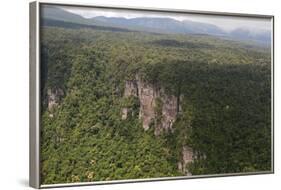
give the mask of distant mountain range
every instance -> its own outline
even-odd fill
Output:
[[[68,23],[67,26],[70,26],[71,23],[76,24],[75,26],[83,27],[82,25],[93,28],[102,28],[104,27],[117,28],[116,31],[125,31],[129,30],[138,31],[143,31],[156,33],[173,34],[202,34],[207,35],[218,36],[230,39],[236,40],[240,40],[255,41],[264,44],[269,45],[271,41],[271,31],[251,31],[246,28],[238,28],[230,32],[224,30],[215,25],[206,23],[196,22],[188,20],[180,21],[170,18],[165,17],[161,18],[157,17],[140,17],[128,19],[123,17],[109,17],[99,16],[91,18],[85,18],[77,14],[75,14],[53,6],[44,6],[42,12],[43,24],[48,25],[54,25],[58,26],[61,23]],[[63,22],[57,22],[62,20]]]

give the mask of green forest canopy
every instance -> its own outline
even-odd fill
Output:
[[[41,159],[42,164],[41,175],[43,184],[96,181],[162,177],[182,176],[177,164],[181,158],[182,146],[188,144],[196,153],[193,163],[188,165],[188,169],[193,175],[264,171],[271,171],[271,64],[270,49],[260,47],[250,43],[233,41],[205,35],[170,35],[135,32],[106,31],[82,28],[78,29],[68,29],[56,27],[42,27],[41,48],[42,126]],[[144,131],[137,114],[122,121],[120,111],[125,104],[138,112],[139,102],[135,99],[128,100],[123,97],[125,81],[133,78],[137,73],[149,83],[156,84],[164,88],[169,93],[175,95],[181,94],[183,98],[181,103],[182,110],[173,126],[174,131],[155,137],[152,129]],[[62,89],[64,93],[58,106],[52,111],[48,110],[47,103],[47,89]]]

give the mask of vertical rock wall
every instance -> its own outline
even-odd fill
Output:
[[[50,111],[52,111],[59,103],[61,99],[64,95],[64,94],[63,90],[58,88],[59,89],[55,88],[57,89],[48,89],[47,92],[48,109]]]
[[[163,131],[167,131],[168,129],[172,129],[172,126],[176,119],[178,112],[177,107],[178,103],[178,99],[175,96],[171,95],[167,95],[161,88],[160,93],[160,99],[162,102],[162,115],[160,123],[156,125],[155,134],[158,135]]]
[[[142,120],[144,130],[148,130],[150,126],[153,122],[155,126],[155,134],[158,135],[163,131],[167,130],[172,128],[173,123],[175,122],[178,110],[177,108],[178,104],[178,98],[172,95],[167,95],[163,89],[152,85],[144,81],[137,75],[135,80],[126,81],[125,84],[124,97],[134,96],[139,98],[140,106],[139,119]],[[156,99],[161,100],[162,104],[161,113],[156,113]],[[128,108],[122,108],[122,119],[126,119],[128,112]],[[160,121],[156,121],[157,115],[160,119],[161,117]]]
[[[146,82],[139,77],[137,75],[135,80],[127,81],[125,83],[124,97],[126,98],[132,96],[139,98],[140,107],[139,114],[139,118],[142,122],[143,130],[148,130],[153,123],[155,125],[154,134],[157,136],[166,131],[171,130],[176,119],[178,113],[181,109],[180,103],[182,96],[178,97],[171,95],[167,94],[164,89],[153,85]],[[193,161],[193,149],[186,145],[182,147],[180,160],[178,163],[178,167],[179,171],[186,175],[192,175],[187,169],[187,165]],[[122,114],[122,119],[126,120],[130,112],[129,108],[124,107],[121,112]]]
[[[193,152],[192,148],[189,148],[191,147],[185,145],[185,146],[182,147],[181,155],[181,159],[178,163],[178,169],[183,173],[186,175],[191,175],[191,174],[187,169],[187,165],[193,161]]]
[[[138,91],[138,85],[136,80],[131,80],[129,81],[125,81],[125,85],[124,96],[126,98],[131,96],[138,97],[139,92]],[[122,114],[121,117],[122,120],[126,120],[128,118],[128,114],[129,114],[131,110],[127,107],[123,107],[125,108],[122,108],[121,113]]]
[[[155,98],[158,97],[158,93],[156,89],[151,85],[143,82],[144,81],[138,80],[138,87],[140,104],[140,108],[139,117],[142,121],[143,125],[143,127],[145,130],[149,129],[149,125],[152,123],[155,117],[155,110],[154,112],[155,104]]]

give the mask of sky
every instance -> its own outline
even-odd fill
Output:
[[[209,15],[197,14],[193,14],[165,13],[161,12],[143,11],[136,11],[109,9],[96,8],[84,7],[64,6],[60,6],[60,8],[73,13],[78,14],[86,18],[90,18],[98,16],[113,17],[123,17],[128,19],[132,18],[141,17],[162,17],[160,18],[166,17],[174,19],[180,21],[186,20],[204,23],[213,24],[228,32],[240,28],[244,28],[249,29],[253,32],[266,31],[270,31],[272,27],[271,19],[265,18],[256,18],[227,16]]]

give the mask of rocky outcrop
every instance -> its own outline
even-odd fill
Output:
[[[178,163],[178,167],[179,171],[180,171],[184,174],[186,175],[190,175],[192,174],[188,171],[187,166],[187,165],[193,161],[193,152],[192,148],[189,148],[191,147],[185,145],[185,146],[182,147],[181,155],[181,159]]]
[[[61,100],[61,99],[64,95],[64,93],[62,89],[56,88],[54,89],[48,89],[47,92],[48,109],[48,110],[52,112],[54,108],[58,106],[58,105]]]
[[[129,110],[128,108],[122,108],[122,113],[120,114],[122,114],[121,118],[122,120],[126,120],[128,118],[128,114]]]
[[[134,80],[129,80],[125,81],[124,98],[132,97],[137,97],[139,101],[139,118],[142,122],[143,130],[148,130],[153,124],[154,128],[154,133],[156,136],[166,131],[173,131],[173,125],[176,120],[178,113],[181,112],[181,107],[180,103],[184,96],[179,95],[179,97],[166,93],[164,89],[158,86],[148,83],[143,80],[137,75]],[[182,146],[180,161],[178,163],[178,167],[179,171],[186,175],[191,175],[186,166],[193,161],[193,150],[188,145]],[[127,107],[123,107],[121,111],[122,116],[122,120],[126,120],[131,112],[131,108]]]
[[[139,119],[141,119],[144,130],[148,130],[153,123],[155,127],[155,134],[158,135],[162,132],[172,128],[173,123],[175,122],[178,111],[178,104],[179,106],[178,98],[172,95],[168,95],[163,88],[155,86],[144,81],[138,75],[134,80],[126,81],[125,84],[124,97],[134,96],[138,97],[140,104]],[[122,109],[122,120],[127,119],[128,113],[130,111],[126,107]]]
[[[150,124],[152,123],[155,117],[155,109],[154,111],[155,105],[155,98],[159,96],[157,91],[156,88],[151,85],[144,82],[140,79],[138,77],[138,87],[140,106],[139,118],[141,119],[143,124],[143,128],[146,130],[149,129]]]
[[[176,119],[178,112],[177,105],[178,107],[178,98],[172,95],[168,95],[162,90],[160,90],[160,99],[162,107],[161,111],[163,112],[159,114],[162,114],[161,119],[159,125],[157,122],[155,132],[157,135],[161,133],[163,130],[166,131],[169,129],[172,129],[172,126]]]
[[[125,85],[124,97],[132,96],[136,96],[137,98],[138,94],[138,81],[136,80],[129,80],[131,81],[127,81],[126,80]]]
[[[131,96],[136,97],[138,97],[138,85],[136,80],[130,80],[129,82],[129,80],[125,82],[125,84],[124,97],[127,98]],[[132,110],[130,108],[126,107],[124,107],[121,112],[122,116],[121,115],[122,120],[126,120],[128,117],[128,116]]]

